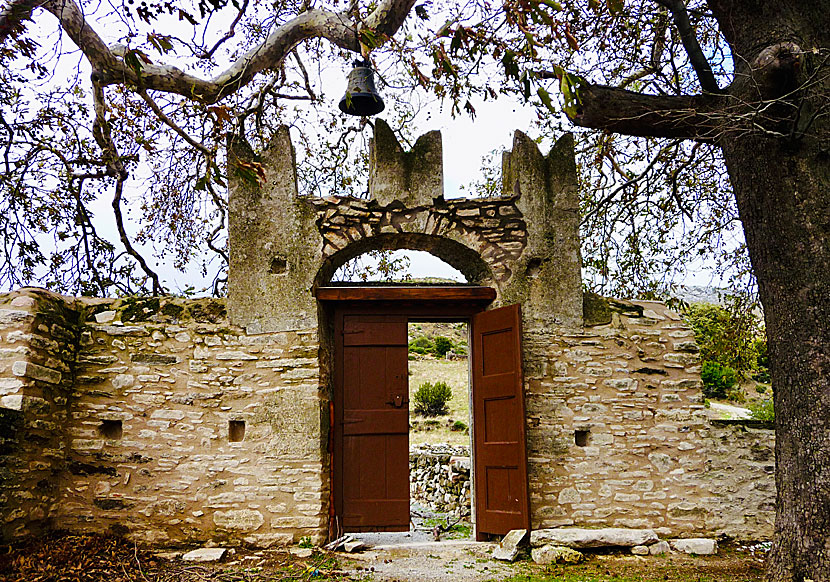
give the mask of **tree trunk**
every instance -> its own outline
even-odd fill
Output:
[[[742,102],[763,99],[765,118],[749,132],[726,132],[720,140],[738,206],[749,253],[764,308],[775,402],[777,511],[773,547],[769,557],[767,574],[769,582],[830,582],[830,123],[826,120],[830,87],[826,50],[830,44],[824,11],[810,13],[811,2],[767,3],[761,11],[751,2],[712,1],[712,5],[731,4],[732,12],[720,20],[729,41],[737,63],[753,63],[753,70],[739,64],[730,94]],[[784,45],[801,47],[802,54],[785,48],[782,58],[769,59],[773,50]],[[817,57],[812,48],[823,47],[824,53]]]
[[[731,51],[736,74],[726,93],[666,97],[592,85],[580,88],[580,102],[573,120],[578,125],[629,134],[713,141],[722,147],[765,313],[776,415],[776,474],[777,496],[775,538],[768,565],[769,582],[830,582],[830,28],[827,24],[827,0],[791,0],[787,2],[761,2],[757,0],[707,0]],[[683,2],[660,2],[674,9],[685,10]]]
[[[760,297],[764,307],[775,402],[777,511],[774,546],[770,559],[770,581],[830,581],[830,163],[830,157],[816,139],[791,150],[777,140],[749,137],[721,143],[738,205],[753,268],[759,284]]]

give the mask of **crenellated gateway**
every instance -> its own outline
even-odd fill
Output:
[[[563,136],[546,157],[526,135],[516,132],[512,151],[504,155],[502,197],[475,199],[444,199],[441,134],[427,133],[406,153],[383,121],[377,121],[372,148],[368,199],[345,196],[314,198],[298,193],[294,154],[287,127],[279,130],[268,149],[256,155],[246,143],[231,145],[229,299],[126,298],[117,300],[68,298],[29,288],[0,297],[0,503],[4,541],[54,529],[119,532],[150,543],[245,542],[260,545],[293,543],[308,535],[315,543],[348,531],[394,531],[409,528],[407,324],[412,318],[470,322],[474,521],[480,539],[518,527],[545,528],[561,526],[652,528],[664,537],[721,536],[762,540],[772,535],[775,491],[772,431],[761,427],[713,422],[701,399],[697,349],[692,332],[663,303],[609,300],[583,293],[580,274],[578,193],[572,136]],[[453,286],[338,286],[330,281],[337,268],[365,251],[405,249],[426,250],[464,273],[469,284]],[[267,180],[260,185],[240,178],[239,164],[262,163]]]

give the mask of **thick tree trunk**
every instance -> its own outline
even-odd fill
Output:
[[[682,96],[638,95],[619,89],[590,86],[580,90],[581,104],[573,121],[579,125],[636,135],[678,137],[715,142],[723,148],[765,314],[773,385],[775,392],[777,514],[773,549],[769,557],[768,578],[770,582],[830,582],[830,29],[827,25],[827,0],[791,0],[787,2],[761,2],[757,0],[707,0],[732,51],[735,70],[734,81],[725,93]],[[682,3],[657,1],[662,4],[684,9]]]
[[[765,315],[775,401],[777,510],[774,542],[768,565],[769,582],[830,582],[830,123],[827,118],[830,105],[830,73],[827,53],[830,42],[825,12],[812,2],[764,3],[762,8],[750,1],[715,0],[711,2],[717,13],[726,3],[731,10],[718,16],[736,59],[737,71],[730,94],[741,103],[757,103],[747,111],[754,116],[754,128],[742,131],[726,131],[720,141],[733,187]]]
[[[777,508],[775,541],[769,564],[769,580],[776,582],[830,581],[830,157],[817,139],[793,148],[772,139],[749,137],[723,141],[723,149],[739,208],[745,235],[765,312],[776,412],[776,464]]]

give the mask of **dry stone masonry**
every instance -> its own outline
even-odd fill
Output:
[[[452,513],[465,518],[471,517],[471,483],[470,479],[471,463],[469,447],[455,447],[439,444],[414,446],[410,450],[409,456],[410,478],[410,499],[421,503],[433,511]]]
[[[772,431],[762,427],[713,423],[701,397],[697,348],[691,331],[662,303],[607,300],[581,291],[577,184],[571,136],[561,138],[547,157],[520,131],[503,160],[503,196],[479,200],[444,200],[440,133],[427,134],[407,153],[379,120],[372,148],[369,200],[346,195],[319,199],[298,194],[293,149],[287,128],[280,129],[269,149],[258,154],[240,142],[230,151],[230,288],[228,300],[154,298],[80,299],[31,288],[0,296],[0,534],[5,541],[57,529],[122,533],[151,543],[289,544],[307,535],[317,544],[329,537],[331,506],[330,418],[332,330],[313,293],[347,260],[368,250],[404,248],[429,251],[459,269],[470,282],[495,288],[497,306],[521,302],[524,319],[523,356],[532,529],[613,527],[652,530],[662,539],[725,535],[740,539],[767,539],[771,534],[774,498]],[[436,461],[414,457],[415,497],[429,493],[428,485],[441,472],[467,504],[470,480],[454,452]],[[267,181],[258,185],[243,180],[234,169],[239,162],[262,164]]]

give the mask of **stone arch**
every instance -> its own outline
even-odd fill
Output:
[[[298,194],[295,154],[287,126],[280,128],[267,148],[257,155],[246,142],[234,142],[228,150],[230,263],[228,312],[232,322],[252,333],[316,328],[319,318],[314,288],[328,282],[338,265],[370,249],[409,249],[429,252],[461,271],[469,282],[496,288],[496,304],[521,303],[525,329],[581,325],[582,300],[577,181],[572,135],[563,135],[547,156],[542,155],[535,142],[519,131],[515,131],[513,149],[502,157],[502,196],[476,199],[444,199],[443,185],[442,144],[439,131],[422,135],[409,152],[403,149],[386,123],[377,119],[370,153],[369,199],[345,195],[317,198]],[[262,184],[245,180],[239,169],[258,164],[266,178]]]
[[[328,256],[323,262],[315,279],[315,286],[322,286],[328,284],[337,269],[353,258],[370,251],[379,250],[415,250],[427,252],[453,267],[462,273],[470,284],[493,286],[498,286],[490,268],[478,252],[455,240],[441,236],[421,233],[401,232],[399,233],[384,233],[359,239]]]

